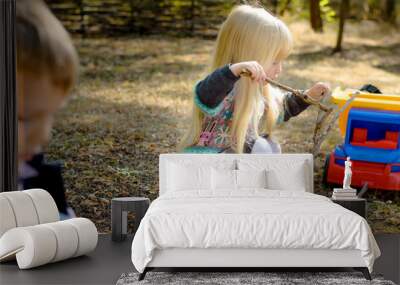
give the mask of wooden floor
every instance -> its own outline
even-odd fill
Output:
[[[123,242],[119,243],[112,242],[110,235],[100,235],[98,245],[95,251],[88,255],[28,270],[19,270],[17,266],[16,262],[9,262],[0,265],[0,285],[19,284],[115,284],[122,273],[134,271],[130,256],[132,237]],[[377,235],[376,239],[382,252],[382,256],[376,260],[374,268],[374,273],[379,273],[384,275],[385,279],[391,280],[400,285],[400,234],[394,235]]]

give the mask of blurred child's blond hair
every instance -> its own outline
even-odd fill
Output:
[[[212,62],[210,67],[212,71],[229,63],[234,63],[246,61],[256,61],[263,66],[271,66],[274,61],[283,59],[287,57],[292,47],[292,40],[290,32],[285,24],[280,20],[269,13],[261,7],[255,7],[247,5],[239,5],[234,8],[220,28],[215,47]],[[265,96],[267,103],[267,111],[261,124],[261,132],[270,134],[275,123],[279,112],[278,107],[271,98],[268,89],[268,85],[262,86],[253,82],[248,78],[242,77],[236,84],[233,119],[230,134],[234,142],[233,148],[236,153],[242,153],[249,124],[251,119],[257,136],[258,136],[259,124],[257,116],[252,116],[254,110],[258,110],[262,97]],[[191,126],[179,144],[178,149],[182,150],[183,148],[194,145],[198,142],[201,131],[204,114],[193,101],[193,108]]]
[[[17,71],[30,74],[39,77],[45,75],[50,77],[54,85],[62,89],[64,94],[67,95],[77,79],[78,67],[78,57],[71,40],[66,30],[50,11],[46,5],[42,0],[17,0],[16,7],[17,27]]]

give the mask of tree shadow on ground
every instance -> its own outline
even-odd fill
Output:
[[[158,61],[157,64],[151,64],[145,65],[133,62],[125,61],[124,64],[119,64],[115,61],[113,66],[108,65],[105,63],[100,63],[92,67],[83,67],[81,74],[81,80],[89,80],[93,79],[100,80],[104,83],[117,83],[125,81],[145,80],[151,80],[155,75],[172,74],[181,75],[183,70],[185,70],[185,74],[192,73],[197,73],[205,69],[205,65],[198,64],[194,64],[190,62],[178,60],[174,62],[164,62]],[[129,59],[129,56],[125,57]]]
[[[382,64],[374,65],[374,67],[385,70],[386,71],[395,74],[400,74],[400,63],[396,63],[398,64]]]
[[[346,43],[346,45],[340,53],[332,54],[333,48],[327,47],[317,50],[295,53],[289,56],[295,61],[294,68],[305,67],[309,65],[314,64],[325,59],[333,58],[351,60],[355,62],[360,61],[367,61],[378,58],[380,62],[379,64],[373,64],[372,66],[379,68],[392,73],[398,74],[400,70],[400,42],[381,46],[360,44]],[[343,63],[339,61],[334,61],[329,63],[339,67]],[[385,60],[386,56],[392,59],[390,60]]]

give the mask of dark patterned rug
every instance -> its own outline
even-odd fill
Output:
[[[149,284],[155,284],[159,285],[168,284],[176,285],[197,284],[211,284],[215,285],[219,284],[226,285],[260,284],[275,285],[319,284],[330,285],[356,285],[360,284],[395,285],[392,281],[384,280],[381,275],[372,275],[373,281],[366,280],[360,272],[148,272],[144,280],[138,281],[139,273],[134,273],[122,274],[116,285],[129,285],[138,284],[142,285]]]

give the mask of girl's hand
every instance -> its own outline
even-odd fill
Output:
[[[249,61],[245,62],[241,62],[230,65],[230,69],[234,75],[238,77],[243,70],[246,69],[250,72],[251,72],[251,77],[253,81],[260,82],[264,82],[266,78],[266,74],[263,67],[256,61]]]
[[[330,88],[329,84],[321,82],[319,82],[317,83],[309,89],[305,91],[305,94],[309,96],[313,99],[319,101],[330,92]]]

